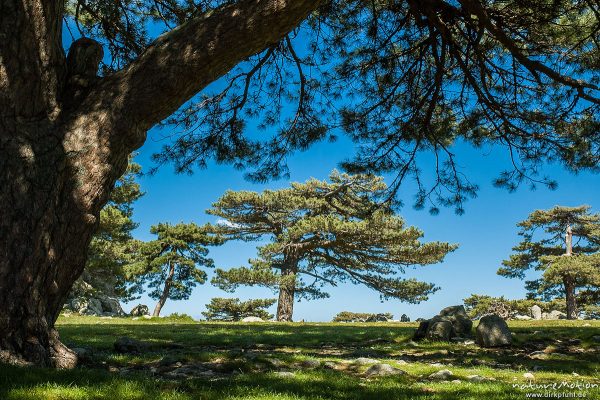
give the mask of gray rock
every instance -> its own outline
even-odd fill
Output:
[[[249,316],[242,319],[241,321],[246,323],[259,322],[263,322],[265,321],[261,318],[253,316]]]
[[[454,334],[454,328],[452,323],[449,319],[442,317],[438,316],[431,319],[427,331],[426,338],[433,341],[450,341],[450,339]]]
[[[370,364],[374,364],[379,363],[379,360],[374,359],[370,358],[362,357],[360,357],[352,361],[353,364],[364,365]]]
[[[549,314],[548,312],[547,319],[549,320],[553,320],[566,319],[567,315],[564,313],[556,310],[552,310]]]
[[[423,339],[427,336],[427,332],[429,327],[430,320],[422,320],[424,321],[420,321],[420,323],[418,327],[413,336],[413,340],[419,340]]]
[[[323,363],[323,367],[326,369],[336,369],[337,365],[335,362],[329,361],[327,361]]]
[[[378,313],[380,314],[375,314],[368,317],[365,321],[366,322],[388,322],[389,320],[385,314]]]
[[[321,366],[321,362],[318,360],[311,359],[309,360],[305,360],[300,363],[300,365],[302,368],[311,369],[319,368]]]
[[[443,309],[437,314],[440,316],[452,316],[461,315],[465,317],[469,317],[468,316],[465,309],[463,305],[458,305],[454,306],[450,306]]]
[[[541,320],[542,318],[542,309],[537,305],[533,305],[531,308],[531,315],[533,319],[537,320]]]
[[[436,372],[429,375],[429,378],[435,380],[446,380],[453,376],[453,373],[449,370],[445,369]]]
[[[119,353],[140,353],[148,349],[148,344],[128,337],[121,337],[114,342],[114,350]]]
[[[400,320],[400,322],[410,322],[410,318],[405,314],[402,314]]]
[[[77,355],[79,361],[85,361],[90,359],[92,353],[89,349],[79,347],[75,347],[70,349]]]
[[[477,382],[475,383],[483,382],[487,380],[488,379],[479,375],[469,375],[468,377],[467,375],[467,380],[471,382]]]
[[[477,344],[483,347],[495,347],[508,346],[512,344],[512,335],[505,320],[498,315],[492,314],[481,318],[476,330],[476,338]]]
[[[514,316],[514,319],[519,320],[530,320],[533,318],[531,317],[526,315],[522,315],[518,314]]]
[[[275,376],[276,375],[283,378],[291,378],[295,377],[295,374],[291,372],[287,371],[279,371],[275,372]]]
[[[364,374],[367,377],[382,376],[399,375],[407,373],[400,369],[391,366],[391,365],[383,363],[379,363],[371,366],[366,370]]]
[[[149,315],[149,309],[147,305],[141,304],[137,304],[130,312],[130,316],[137,317],[148,315]]]

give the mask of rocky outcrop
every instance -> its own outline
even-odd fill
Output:
[[[111,291],[108,283],[103,286],[93,280],[86,270],[75,283],[67,299],[63,309],[72,312],[82,315],[105,316],[121,316],[125,315],[118,299],[114,294],[114,290]],[[96,287],[89,283],[94,281]]]
[[[471,334],[472,322],[467,315],[463,305],[446,307],[436,316],[428,320],[421,321],[413,337],[414,340],[428,339],[434,341],[449,341],[455,337],[469,337]]]
[[[143,304],[139,304],[133,308],[130,312],[130,316],[137,317],[148,315],[150,315],[148,306]]]
[[[512,335],[505,320],[498,315],[488,315],[481,318],[476,329],[476,343],[482,347],[497,347],[510,346],[512,343]]]
[[[242,319],[241,322],[247,322],[245,323],[252,322],[264,322],[264,320],[258,317],[250,316]]]

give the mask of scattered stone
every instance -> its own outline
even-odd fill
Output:
[[[313,369],[317,368],[321,366],[321,362],[318,360],[310,359],[312,360],[305,360],[301,362],[300,366],[303,368],[309,369]]]
[[[495,347],[508,346],[512,344],[512,335],[505,320],[496,314],[483,316],[480,320],[476,330],[476,340],[477,344],[483,347]]]
[[[241,322],[249,323],[260,322],[264,322],[264,320],[262,318],[253,316],[249,316],[242,319]]]
[[[561,311],[553,310],[549,313],[548,314],[546,319],[551,320],[567,319],[567,315]]]
[[[535,378],[535,377],[532,373],[528,372],[526,373],[524,373],[523,376],[525,379],[531,380],[534,380]]]
[[[389,320],[385,314],[379,313],[380,314],[375,314],[368,317],[365,321],[366,322],[388,322]]]
[[[544,360],[548,358],[548,354],[546,352],[542,351],[535,351],[529,354],[529,358],[533,359]]]
[[[537,305],[533,305],[531,308],[531,316],[536,320],[541,320],[542,318],[542,308]]]
[[[137,304],[130,312],[130,316],[135,317],[140,317],[145,315],[149,315],[149,309],[147,305],[141,304]]]
[[[468,381],[477,383],[486,381],[488,379],[479,375],[470,375],[466,377]]]
[[[470,345],[474,345],[475,343],[475,341],[471,340],[467,340],[462,343],[466,346]]]
[[[379,376],[383,376],[398,375],[405,374],[406,372],[400,369],[391,366],[391,365],[383,363],[378,363],[380,364],[375,364],[370,367],[365,371],[364,375],[367,377]]]
[[[401,359],[397,360],[395,362],[400,365],[405,365],[410,364],[406,361]]]
[[[79,347],[75,347],[70,349],[77,355],[78,361],[85,361],[90,359],[92,352],[88,349]]]
[[[402,314],[400,320],[400,322],[410,322],[410,318],[405,314]]]
[[[453,374],[450,370],[444,369],[431,374],[429,376],[430,379],[439,380],[446,380],[453,376]]]
[[[352,361],[353,364],[364,365],[370,364],[374,364],[379,363],[379,360],[374,359],[370,358],[362,357],[360,357]]]
[[[114,342],[114,350],[118,353],[140,353],[144,351],[148,348],[148,344],[128,337],[121,337]]]
[[[533,318],[531,317],[526,315],[522,315],[518,314],[514,316],[514,319],[519,320],[530,320]]]
[[[323,363],[323,367],[326,369],[336,369],[337,365],[335,362],[329,361],[327,361]]]
[[[295,374],[291,372],[287,371],[276,371],[275,374],[276,375],[283,378],[291,378],[295,377]]]
[[[284,366],[285,364],[286,363],[281,360],[276,358],[266,358],[265,361],[274,367],[278,368]]]
[[[452,379],[451,383],[455,384],[459,384],[462,383],[461,380],[457,379],[453,380]]]

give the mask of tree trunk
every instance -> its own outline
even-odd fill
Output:
[[[278,42],[320,4],[314,0],[245,0],[228,5],[191,20],[159,38],[137,60],[121,71],[102,78],[96,77],[98,63],[102,58],[102,47],[92,40],[83,38],[71,44],[68,58],[62,46],[62,32],[64,0],[0,0],[0,218],[0,362],[62,367],[73,367],[76,363],[76,355],[61,344],[54,325],[70,289],[83,270],[91,237],[96,228],[100,211],[116,181],[125,170],[129,154],[143,144],[147,130],[177,110],[182,104],[244,59]]]
[[[153,312],[153,317],[159,317],[161,310],[169,296],[170,289],[173,278],[175,272],[175,268],[174,264],[169,264],[169,272],[164,285],[163,291],[159,300],[157,303]]]
[[[567,319],[577,319],[578,310],[577,309],[575,293],[575,280],[570,276],[563,277],[563,282],[565,291],[566,303],[566,309]],[[572,256],[573,252],[572,244],[573,240],[572,235],[572,229],[570,225],[567,226],[565,237],[566,249],[565,256],[569,257]]]
[[[565,276],[563,279],[564,286],[566,299],[566,309],[567,319],[577,319],[578,315],[578,311],[577,306],[575,292],[575,286],[574,279],[569,276]]]
[[[277,308],[277,316],[276,314],[277,321],[284,322],[291,322],[293,316],[294,300],[296,288],[296,276],[298,269],[298,262],[297,258],[287,253],[281,273],[282,277],[282,281],[279,287],[279,294]]]

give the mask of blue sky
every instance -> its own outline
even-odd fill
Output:
[[[330,289],[330,299],[296,303],[294,320],[329,321],[338,312],[344,310],[360,312],[392,312],[398,319],[403,312],[413,319],[432,316],[445,306],[463,303],[462,299],[473,293],[519,298],[524,296],[523,282],[498,276],[496,270],[518,240],[516,223],[526,218],[531,211],[559,205],[589,204],[599,212],[600,184],[599,176],[586,173],[575,175],[566,172],[560,166],[550,165],[543,171],[559,182],[558,189],[553,191],[540,187],[534,192],[524,186],[515,193],[493,187],[491,180],[507,167],[507,155],[504,149],[498,148],[481,151],[462,145],[455,148],[458,160],[471,181],[480,185],[479,196],[466,204],[466,213],[461,216],[455,215],[452,209],[442,208],[440,215],[432,216],[426,211],[416,211],[410,206],[414,191],[409,185],[401,191],[400,196],[406,204],[400,212],[408,224],[417,226],[425,232],[425,240],[441,240],[460,244],[459,249],[449,255],[443,263],[410,270],[406,274],[436,284],[442,288],[427,301],[417,305],[406,304],[396,300],[381,301],[377,293],[364,287],[347,284]],[[266,184],[253,184],[243,179],[243,173],[229,166],[211,164],[208,169],[196,171],[193,175],[176,175],[170,166],[163,166],[155,176],[143,176],[140,182],[146,194],[135,206],[135,218],[140,224],[134,235],[140,239],[152,239],[148,227],[158,222],[216,222],[216,217],[205,214],[205,210],[226,190],[261,190],[288,186],[290,181],[303,181],[311,177],[323,179],[345,158],[355,152],[352,143],[342,137],[337,143],[319,143],[303,153],[297,153],[289,158],[290,179],[270,182]],[[226,293],[208,283],[197,287],[188,301],[168,301],[163,310],[163,316],[175,312],[186,313],[198,319],[212,297],[238,297],[242,299],[276,297],[268,288],[240,288],[234,294]],[[210,253],[218,267],[225,268],[243,265],[256,254],[256,243],[230,242],[222,246],[211,248]],[[147,168],[152,165],[149,157],[161,147],[161,132],[156,129],[150,132],[146,144],[140,149],[136,160]],[[140,302],[153,306],[155,301],[143,296]],[[126,304],[126,311],[138,302]]]

